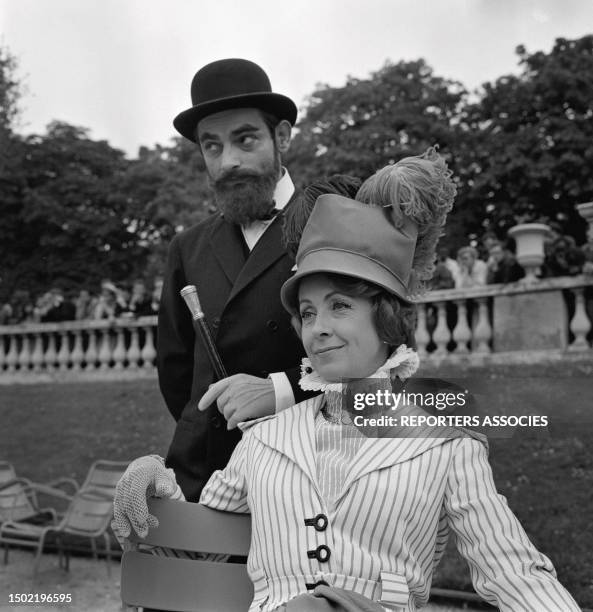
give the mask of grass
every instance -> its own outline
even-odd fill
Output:
[[[174,423],[165,407],[155,380],[113,382],[0,386],[0,458],[13,462],[19,475],[41,482],[62,476],[72,477],[82,482],[92,462],[97,459],[130,460],[140,455],[150,453],[165,454],[173,433]]]
[[[558,382],[558,366],[551,372],[537,368],[537,378],[510,380],[510,375],[517,375],[516,368],[487,374],[494,388],[510,388],[514,406],[526,403],[520,393],[526,394],[556,420],[567,424],[548,433],[526,432],[517,433],[511,438],[490,440],[490,458],[498,488],[522,523],[535,545],[552,559],[562,581],[582,607],[593,607],[593,435],[593,421],[591,385],[587,386],[591,373],[567,369],[563,374],[574,376]],[[49,384],[0,386],[0,459],[12,461],[19,475],[41,482],[62,476],[75,477],[80,483],[95,459],[129,460],[146,453],[165,454],[173,434],[173,422],[162,400],[155,380],[139,380],[132,382]],[[469,590],[471,586],[466,564],[451,547],[437,571],[434,586]],[[499,409],[510,414],[509,407]]]

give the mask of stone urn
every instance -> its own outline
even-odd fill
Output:
[[[593,202],[589,202],[576,205],[576,208],[581,217],[587,221],[588,225],[587,235],[588,239],[593,240]]]
[[[544,261],[544,244],[545,238],[550,234],[550,229],[547,225],[540,223],[523,223],[510,228],[508,234],[515,240],[516,246],[516,257],[519,264],[525,269],[525,275],[524,282],[530,283],[537,282],[537,276]]]

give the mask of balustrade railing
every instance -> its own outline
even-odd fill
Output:
[[[502,353],[532,350],[532,339],[545,332],[540,327],[557,328],[558,333],[546,350],[576,353],[590,352],[593,335],[593,278],[578,277],[546,279],[530,284],[490,285],[473,289],[432,291],[418,299],[417,348],[422,357],[440,360],[461,357],[485,357]],[[28,324],[0,326],[0,383],[69,379],[155,376],[156,316],[133,319],[124,318],[113,320]],[[510,350],[504,336],[506,326],[517,325],[517,318],[521,319],[517,335],[511,329],[511,336],[521,336],[522,327],[528,328],[532,318],[535,334],[528,331]],[[544,326],[539,323],[534,312],[521,312],[521,304],[534,310],[540,309],[540,323],[544,315]],[[552,310],[547,314],[548,303],[552,303]]]
[[[432,291],[418,299],[418,316],[416,334],[417,349],[421,356],[439,358],[466,355],[486,355],[502,351],[496,340],[504,330],[499,328],[505,325],[504,319],[494,314],[502,310],[497,303],[503,299],[518,300],[523,296],[530,296],[539,301],[542,296],[556,294],[562,306],[561,321],[550,318],[549,323],[559,328],[565,327],[565,342],[559,342],[552,348],[574,352],[591,350],[593,337],[593,279],[585,276],[546,279],[533,283],[520,282],[504,285],[488,285],[476,288]],[[531,350],[530,339],[526,337],[522,346],[516,350]],[[555,310],[549,313],[549,317],[557,317],[559,313]],[[528,320],[531,313],[525,312],[523,316]],[[546,315],[545,306],[540,315]]]
[[[0,327],[0,378],[11,379],[17,377],[49,374],[53,375],[66,372],[74,374],[100,374],[120,372],[153,374],[156,354],[156,316],[135,319],[95,320],[74,321],[59,323],[32,323]]]

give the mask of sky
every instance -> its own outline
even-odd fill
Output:
[[[593,33],[593,0],[293,0],[289,2],[281,0],[0,0],[0,43],[19,59],[18,76],[26,87],[18,131],[24,134],[43,133],[49,121],[58,120],[88,128],[92,139],[105,139],[134,158],[140,145],[171,144],[173,116],[190,106],[189,86],[195,71],[208,62],[227,57],[244,57],[261,65],[268,72],[274,90],[292,98],[301,109],[317,85],[343,86],[348,76],[365,78],[389,61],[424,59],[438,76],[457,80],[472,90],[505,74],[519,72],[516,46],[523,43],[529,52],[550,51],[556,38],[576,38]]]

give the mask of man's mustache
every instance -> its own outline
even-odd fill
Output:
[[[233,183],[245,181],[256,181],[261,179],[262,175],[256,172],[243,170],[230,170],[214,181],[214,187],[218,189],[227,187]]]

